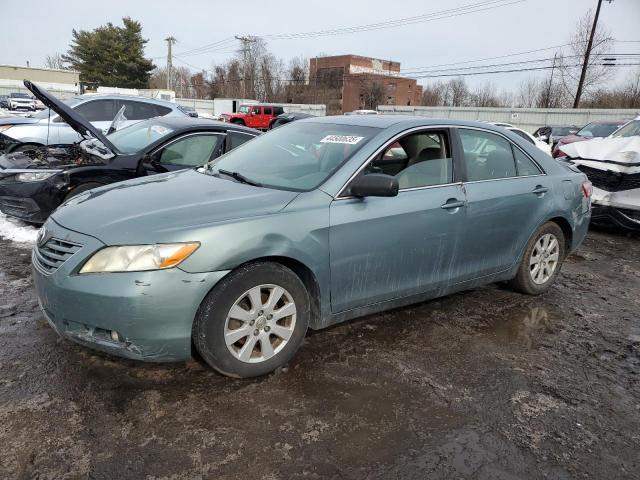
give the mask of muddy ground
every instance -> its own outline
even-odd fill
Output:
[[[308,335],[304,346],[288,367],[262,379],[246,381],[224,378],[195,361],[176,364],[145,364],[104,356],[58,338],[39,314],[29,274],[29,251],[0,239],[0,478],[180,479],[185,478],[336,479],[393,479],[640,478],[640,238],[613,231],[591,231],[584,245],[568,260],[553,291],[533,299],[495,285],[359,320]]]

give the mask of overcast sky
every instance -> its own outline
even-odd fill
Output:
[[[2,15],[0,64],[42,66],[46,55],[67,51],[73,28],[90,30],[107,22],[119,24],[124,15],[142,22],[144,38],[150,39],[145,52],[158,66],[166,63],[166,37],[172,34],[177,40],[174,51],[178,58],[173,63],[210,70],[213,63],[221,63],[234,54],[238,42],[225,42],[216,50],[197,55],[182,53],[238,35],[267,35],[315,31],[370,24],[431,13],[477,3],[482,0],[396,0],[392,1],[366,0],[267,0],[219,1],[193,0],[173,1],[117,0],[100,1],[0,0]],[[311,57],[320,54],[336,55],[349,53],[399,61],[403,69],[480,59],[565,44],[577,20],[590,8],[595,8],[598,0],[503,0],[515,3],[475,13],[387,29],[303,39],[268,39],[268,48],[275,55],[286,60],[294,56]],[[614,0],[611,4],[605,1],[601,13],[601,25],[609,30],[617,40],[640,40],[640,0]],[[499,88],[513,89],[528,75],[544,75],[530,72],[466,77],[471,85],[491,81]],[[640,53],[640,43],[616,43],[615,53]],[[553,49],[516,57],[515,61],[553,56]],[[631,71],[619,68],[618,80]],[[511,58],[486,63],[506,62],[515,60]]]

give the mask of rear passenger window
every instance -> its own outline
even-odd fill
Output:
[[[510,142],[498,135],[480,130],[474,130],[460,129],[459,132],[463,147],[465,164],[466,164],[468,181],[475,181],[497,179],[513,177],[517,176],[516,166]]]
[[[166,110],[171,111],[168,108],[149,103],[130,100],[122,100],[120,104],[125,106],[124,114],[127,120],[142,120],[164,115],[169,112],[164,113],[160,113],[161,111]]]
[[[515,156],[517,170],[518,176],[522,176],[537,175],[542,174],[540,170],[534,162],[526,155],[522,151],[515,147],[513,147],[514,156]]]
[[[453,167],[448,140],[446,132],[436,131],[429,131],[411,134],[404,137],[390,145],[375,158],[365,169],[365,173],[380,173],[395,176],[398,180],[400,190],[452,183],[453,179]]]

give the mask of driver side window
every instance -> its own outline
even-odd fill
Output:
[[[180,165],[194,167],[202,166],[211,159],[221,137],[217,135],[205,134],[193,135],[183,138],[172,143],[167,146],[160,152],[159,163],[164,164]]]
[[[380,173],[397,177],[400,190],[453,183],[453,165],[447,132],[430,130],[411,134],[401,138],[387,147],[365,167],[364,173]]]

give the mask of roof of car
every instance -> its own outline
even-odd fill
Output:
[[[179,105],[177,103],[165,100],[147,97],[143,96],[116,94],[88,93],[89,94],[75,95],[74,98],[83,100],[90,99],[106,99],[113,100],[113,99],[141,101],[154,104],[173,107],[178,107]]]
[[[235,124],[227,123],[205,118],[200,118],[176,116],[166,116],[164,117],[155,117],[156,121],[175,130],[204,128],[214,130],[231,130],[250,133],[253,134],[259,134],[260,132],[254,129]]]
[[[498,127],[490,123],[429,117],[387,114],[379,115],[344,115],[317,117],[299,120],[299,122],[313,122],[330,123],[342,125],[350,125],[368,127],[374,127],[384,129],[392,126],[410,128],[415,127],[440,125],[480,127],[486,129],[501,131],[502,127]]]

